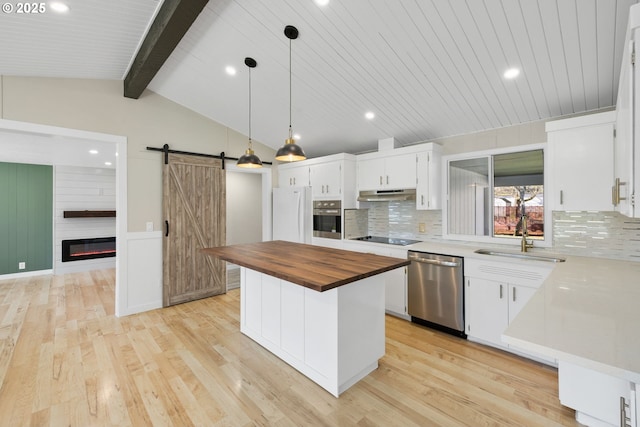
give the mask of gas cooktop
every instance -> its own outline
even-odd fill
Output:
[[[363,237],[359,237],[351,240],[365,241],[370,242],[379,243],[395,245],[404,246],[414,244],[422,241],[408,239],[373,236],[365,236]]]

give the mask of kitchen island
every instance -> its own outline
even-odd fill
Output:
[[[261,345],[337,397],[348,388],[377,368],[379,359],[385,354],[385,294],[383,273],[408,265],[408,260],[282,241],[271,241],[202,249],[204,253],[241,266],[241,332]]]

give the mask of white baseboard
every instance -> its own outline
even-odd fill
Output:
[[[47,275],[53,275],[53,269],[43,270],[25,272],[0,275],[0,280],[7,280],[23,278],[36,276]]]

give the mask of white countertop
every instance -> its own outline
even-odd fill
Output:
[[[553,271],[503,334],[503,340],[509,344],[526,351],[531,351],[560,360],[566,361],[640,384],[640,262],[625,261],[600,258],[561,255],[567,262],[554,264]],[[473,252],[479,248],[491,248],[518,253],[518,248],[490,245],[473,242],[426,241],[401,248],[405,249],[465,257],[501,260],[511,262],[539,262],[481,255]],[[531,254],[553,255],[550,249],[535,248]]]
[[[640,263],[588,257],[567,257],[567,261],[557,265],[543,284],[506,330],[502,338],[513,346],[569,362],[640,384]]]

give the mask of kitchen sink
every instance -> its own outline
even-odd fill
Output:
[[[526,260],[541,261],[558,263],[567,261],[563,258],[540,255],[534,255],[529,253],[513,252],[507,252],[496,250],[483,249],[479,249],[474,252],[476,253],[486,255],[499,256],[515,258]]]

